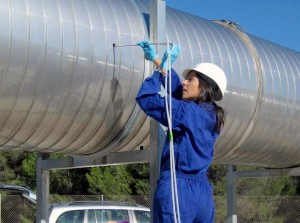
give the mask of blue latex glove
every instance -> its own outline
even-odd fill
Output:
[[[144,51],[145,57],[146,59],[152,61],[159,57],[158,56],[155,49],[154,45],[149,45],[151,44],[149,40],[145,40],[143,41],[142,41],[138,43],[137,44],[137,45],[142,47]]]
[[[169,67],[168,59],[168,55],[170,52],[170,58],[171,66],[177,58],[180,52],[180,47],[177,45],[173,44],[170,48],[168,52],[168,50],[164,53],[160,67],[162,69],[167,70],[169,69],[168,65]]]

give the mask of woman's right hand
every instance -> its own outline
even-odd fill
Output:
[[[148,60],[153,61],[158,58],[158,56],[155,49],[154,44],[153,46],[149,40],[145,40],[143,41],[142,41],[138,43],[137,44],[137,45],[142,47],[144,51],[145,57]]]

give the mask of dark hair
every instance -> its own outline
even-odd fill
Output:
[[[203,76],[199,73],[197,73],[197,77],[198,77],[200,83],[199,86],[201,89],[200,93],[199,98],[197,101],[198,103],[202,102],[213,103],[213,104],[215,107],[216,111],[217,121],[216,125],[214,129],[215,131],[220,132],[225,122],[225,113],[224,109],[216,104],[213,99],[214,95],[216,91],[216,87],[208,81],[202,77]]]

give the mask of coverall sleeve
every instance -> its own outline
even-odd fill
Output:
[[[172,86],[172,97],[177,99],[181,99],[182,97],[182,83],[178,75],[175,70],[171,69]],[[161,75],[161,83],[165,89],[165,76]],[[169,89],[167,89],[168,91],[168,95],[169,93]]]
[[[165,97],[161,96],[161,85],[163,81],[164,83],[164,78],[162,74],[157,71],[150,77],[146,78],[141,87],[136,98],[137,102],[143,111],[149,116],[153,118],[165,126],[168,126],[167,115],[166,110]],[[177,75],[177,80],[172,78],[172,91],[177,94],[182,91],[182,88],[178,85],[180,80],[176,73],[172,69],[172,77]],[[174,97],[172,99],[172,112],[175,113],[181,105],[180,100]],[[173,124],[174,126],[174,121]]]

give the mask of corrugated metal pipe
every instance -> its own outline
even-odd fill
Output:
[[[148,38],[148,26],[150,2],[146,0],[67,0],[63,1],[55,0],[2,0],[0,4],[0,139],[1,149],[19,149],[27,151],[71,153],[83,155],[92,154],[99,157],[114,151],[126,151],[140,148],[140,146],[149,147],[149,121],[140,110],[135,101],[135,97],[144,78],[151,74],[150,64],[144,60],[142,49],[135,47],[112,48],[113,44],[134,44],[141,40]],[[200,62],[212,62],[223,68],[228,77],[228,88],[222,104],[227,113],[227,121],[222,133],[216,144],[215,162],[253,165],[268,167],[288,167],[300,165],[300,100],[300,53],[280,46],[246,33],[232,22],[224,21],[211,21],[176,10],[167,7],[167,40],[181,45],[182,52],[174,66],[179,73],[185,68]]]

